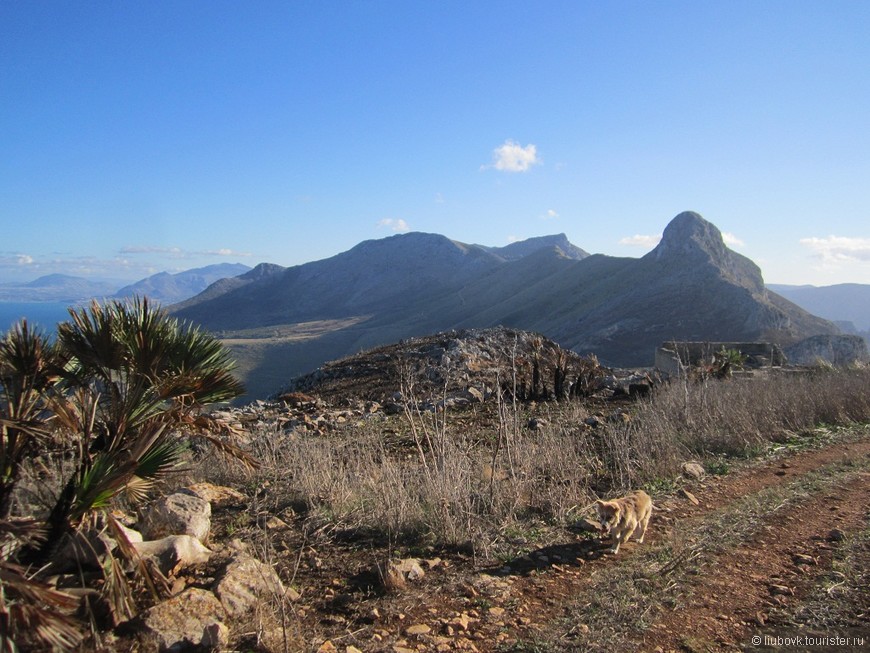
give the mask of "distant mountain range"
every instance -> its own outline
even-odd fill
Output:
[[[235,276],[250,270],[250,266],[223,263],[173,274],[162,272],[119,289],[119,282],[105,281],[94,281],[79,277],[60,274],[46,275],[28,283],[20,284],[0,284],[0,301],[17,302],[66,302],[72,304],[95,298],[123,298],[135,295],[144,296],[166,305],[178,302],[198,294],[220,279],[229,276]]]
[[[237,263],[222,263],[172,274],[165,272],[158,273],[140,281],[122,288],[112,295],[117,298],[131,297],[135,295],[148,297],[166,305],[176,303],[201,293],[214,283],[224,278],[238,276],[250,270],[249,266]]]
[[[870,285],[849,283],[820,287],[805,285],[768,284],[768,288],[814,314],[837,323],[846,331],[863,332],[870,332]]]
[[[199,323],[224,337],[236,354],[252,396],[263,396],[287,383],[289,379],[336,358],[404,338],[457,328],[474,328],[501,325],[538,332],[579,353],[595,353],[605,365],[627,367],[652,365],[655,347],[665,340],[747,341],[767,340],[787,345],[812,335],[838,333],[836,325],[813,315],[765,287],[757,265],[726,247],[718,229],[694,212],[684,212],[670,221],[657,248],[640,259],[590,255],[560,235],[537,238],[499,248],[464,244],[436,234],[410,233],[362,243],[334,257],[288,268],[261,265],[240,276],[218,282],[204,292],[171,308],[176,315]]]
[[[116,283],[105,281],[95,281],[79,277],[61,274],[51,274],[36,279],[30,282],[18,284],[5,283],[0,285],[0,301],[11,302],[67,302],[71,304],[95,297],[105,297],[113,293],[118,288]]]

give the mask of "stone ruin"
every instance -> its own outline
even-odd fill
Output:
[[[821,363],[839,367],[867,363],[870,359],[866,342],[858,335],[822,335],[811,337],[784,348],[775,343],[763,342],[701,342],[667,341],[655,350],[655,369],[668,376],[679,376],[687,369],[710,364],[716,352],[724,350],[736,350],[746,357],[742,367],[748,371],[791,366],[813,366]]]
[[[736,350],[746,357],[743,367],[749,370],[773,367],[781,367],[787,363],[787,359],[781,347],[775,343],[759,342],[690,342],[668,341],[657,348],[655,354],[655,368],[666,375],[675,377],[685,373],[686,369],[708,364],[712,361],[715,353],[723,350]]]

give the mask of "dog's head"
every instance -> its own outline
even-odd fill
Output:
[[[600,527],[600,532],[607,535],[619,522],[621,513],[621,509],[618,503],[613,501],[596,500],[595,507],[598,514],[598,518]]]

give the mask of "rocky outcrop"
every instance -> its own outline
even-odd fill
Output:
[[[499,327],[490,329],[457,330],[407,340],[328,363],[312,373],[293,380],[287,391],[277,396],[294,404],[298,399],[298,392],[315,392],[322,397],[353,397],[377,401],[388,407],[393,403],[414,400],[419,408],[433,410],[463,406],[484,401],[498,390],[521,399],[552,399],[578,395],[588,395],[601,388],[599,381],[607,375],[594,357],[584,357],[560,347],[554,342],[536,333]]]
[[[796,365],[815,365],[821,362],[841,367],[870,361],[870,356],[866,342],[861,336],[853,335],[820,335],[807,338],[785,349],[785,353],[790,363]]]

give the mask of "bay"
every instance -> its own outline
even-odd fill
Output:
[[[0,334],[4,333],[22,318],[26,318],[29,325],[37,325],[43,330],[50,333],[55,331],[57,323],[69,319],[68,307],[72,305],[65,302],[0,302]]]

